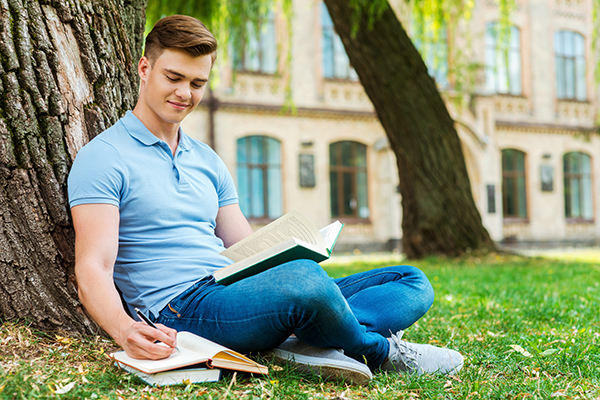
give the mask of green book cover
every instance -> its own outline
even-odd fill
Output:
[[[262,260],[238,271],[219,279],[217,274],[215,277],[218,283],[225,285],[227,285],[250,276],[257,274],[275,266],[283,264],[290,261],[301,259],[309,259],[319,263],[329,258],[329,255],[325,255],[303,246],[300,244],[296,244],[291,247]]]

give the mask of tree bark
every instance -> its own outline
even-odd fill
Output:
[[[74,280],[74,236],[68,205],[66,188],[68,171],[78,150],[94,136],[117,121],[124,112],[135,105],[138,84],[136,63],[140,56],[146,0],[0,0],[0,313],[0,319],[26,319],[39,329],[61,329],[84,333],[98,333],[98,328],[85,314],[78,300]]]
[[[373,29],[369,29],[366,15],[360,22],[356,34],[352,35],[352,9],[349,0],[325,0],[336,30],[340,36],[352,65],[355,69],[366,92],[372,102],[389,139],[391,147],[396,156],[399,173],[403,212],[402,224],[403,236],[403,250],[409,258],[420,258],[432,254],[459,255],[469,249],[494,249],[494,245],[482,223],[480,215],[474,202],[459,139],[452,120],[432,78],[428,74],[427,67],[393,11],[388,4],[380,19],[376,21]]]

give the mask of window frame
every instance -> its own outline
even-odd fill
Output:
[[[324,2],[321,2],[320,17],[321,39],[322,74],[324,79],[332,81],[359,82],[357,73],[352,66],[339,36],[336,32],[328,10]],[[331,64],[331,68],[327,68],[328,57],[326,57],[326,48],[329,48],[330,60]],[[326,39],[327,35],[331,39]],[[329,74],[329,69],[333,72]],[[342,73],[339,71],[345,71]]]
[[[558,100],[571,101],[587,102],[588,98],[587,81],[587,73],[585,40],[585,36],[575,31],[565,29],[555,32],[554,38],[554,48],[556,75],[556,96]],[[572,73],[569,75],[568,66],[572,65]],[[569,78],[571,79],[572,88],[569,88]],[[572,90],[572,95],[568,94],[570,89]],[[567,42],[571,46],[567,48]],[[582,51],[578,55],[578,49]]]
[[[241,73],[263,75],[279,75],[279,47],[277,41],[277,27],[274,13],[270,12],[267,16],[265,21],[261,21],[258,36],[254,30],[254,25],[248,22],[245,34],[241,39],[243,43],[240,49],[234,48],[232,52],[232,66],[233,70]],[[272,46],[271,50],[274,54],[274,60],[265,60],[266,54],[264,49],[268,46]],[[252,65],[248,65],[256,60],[252,57],[256,57],[258,65],[255,69]],[[273,44],[266,42],[268,35],[272,35]],[[265,65],[270,62],[273,63],[272,70]],[[255,47],[257,54],[250,54],[255,49],[250,49],[249,46]],[[266,33],[263,31],[267,29]]]
[[[342,140],[329,144],[329,165],[330,187],[330,211],[332,219],[338,219],[347,223],[370,223],[371,212],[369,202],[368,156],[368,146],[357,141],[349,140]],[[364,150],[364,166],[352,165],[344,165],[343,162],[342,152],[344,143],[350,143],[351,158],[355,158],[357,150]],[[342,213],[345,208],[344,185],[344,174],[351,174],[351,179],[352,191],[350,200],[356,200],[357,203],[353,211],[352,215]],[[364,186],[362,195],[366,204],[359,204],[361,195],[359,177],[360,173],[364,174]],[[337,185],[337,199],[334,198],[333,191],[334,182],[332,178],[333,173],[337,175],[336,179]],[[368,213],[367,217],[361,217],[360,214],[361,207],[365,207]],[[332,151],[335,151],[336,157],[335,164],[331,160]],[[334,202],[337,203],[338,214],[334,214]]]
[[[238,138],[236,142],[236,170],[238,185],[240,207],[249,221],[256,223],[267,223],[283,215],[283,179],[282,142],[278,139],[265,135],[249,135]],[[253,170],[259,170],[262,184],[262,201],[263,215],[253,215],[253,188],[257,187],[253,180]],[[252,138],[258,138],[261,144],[263,157],[263,162],[254,162],[251,160],[252,150]],[[269,215],[270,211],[270,196],[275,195],[272,190],[278,190],[278,196],[280,200],[278,207],[280,212],[275,215]],[[269,170],[274,167],[279,171],[279,177],[278,188],[275,189],[269,186]],[[268,148],[269,142],[276,143],[278,152],[277,158],[279,162],[270,162]],[[247,172],[246,179],[248,183],[244,185],[241,184],[241,168],[245,168]],[[245,161],[240,161],[239,155],[241,142],[244,146]],[[244,188],[248,188],[248,193],[242,193]],[[245,202],[247,197],[247,211]]]
[[[593,185],[593,176],[592,157],[587,153],[580,151],[573,151],[563,154],[563,188],[564,210],[564,215],[567,223],[594,223],[595,219],[594,194]],[[573,201],[568,199],[568,191],[570,187],[570,181],[574,179],[578,182],[579,198],[579,209],[583,210],[584,206],[583,199],[581,195],[584,189],[582,189],[582,180],[587,177],[589,181],[589,199],[591,207],[591,216],[589,217],[581,216],[570,216],[568,210],[569,204]],[[578,155],[586,157],[589,162],[589,172],[566,172],[567,167],[566,158],[572,155]],[[582,169],[581,164],[577,168]]]
[[[519,149],[511,148],[506,148],[501,150],[502,193],[502,216],[505,224],[516,223],[529,223],[528,194],[527,154]],[[506,169],[505,162],[505,156],[508,152],[512,152],[522,158],[522,171],[519,171],[518,167],[510,170]],[[518,211],[514,214],[509,215],[507,211],[509,206],[507,186],[509,181],[508,177],[512,182],[512,191],[517,195],[513,195],[512,208]],[[523,177],[523,193],[521,194],[519,190],[519,178]],[[521,196],[523,196],[524,207],[523,207],[524,215],[519,215],[521,207]]]
[[[523,95],[523,52],[521,29],[515,25],[510,25],[510,36],[508,39],[508,46],[505,54],[499,42],[500,39],[498,30],[499,22],[493,21],[487,23],[485,27],[484,43],[485,47],[485,86],[487,90],[495,94],[522,97]],[[517,58],[518,72],[511,70],[513,56]],[[492,53],[493,55],[493,65],[490,65],[490,59]],[[503,61],[507,64],[501,68],[498,67]],[[503,84],[502,78],[507,88],[502,88]],[[512,37],[515,33],[519,36],[516,38]]]
[[[450,89],[451,86],[448,78],[449,66],[449,55],[448,32],[446,25],[440,26],[436,36],[431,30],[422,34],[414,40],[415,46],[419,52],[428,69],[428,73],[435,81],[439,88],[443,89]]]

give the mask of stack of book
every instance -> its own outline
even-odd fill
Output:
[[[210,382],[218,381],[221,376],[221,369],[227,369],[260,374],[268,374],[268,368],[236,352],[209,340],[188,332],[178,332],[177,337],[177,349],[170,357],[160,360],[143,360],[131,358],[123,351],[112,353],[111,357],[119,367],[137,376],[144,381],[153,385],[169,385],[187,383]]]

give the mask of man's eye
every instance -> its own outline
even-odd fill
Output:
[[[198,89],[202,88],[203,84],[200,84],[192,83],[191,86],[196,89]]]
[[[177,78],[174,78],[170,76],[166,75],[165,75],[168,80],[172,82],[178,81],[177,80]]]

